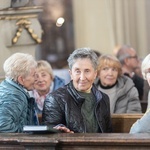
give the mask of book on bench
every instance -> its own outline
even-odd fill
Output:
[[[50,126],[44,125],[27,125],[23,127],[23,132],[39,133],[57,133],[61,132],[61,131],[54,128]]]

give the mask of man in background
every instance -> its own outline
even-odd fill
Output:
[[[143,95],[144,91],[143,92],[144,84],[144,79],[135,73],[135,71],[139,65],[139,60],[135,49],[128,45],[125,45],[121,46],[116,55],[120,62],[121,62],[122,66],[122,68],[123,74],[128,76],[132,79],[134,83],[136,88],[137,88],[139,95],[139,99],[141,100],[143,99]]]

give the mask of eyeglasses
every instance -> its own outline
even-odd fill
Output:
[[[131,58],[135,59],[138,59],[138,56],[136,55],[135,56],[131,56],[127,57],[133,59]]]

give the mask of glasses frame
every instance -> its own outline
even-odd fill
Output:
[[[138,59],[138,56],[136,55],[134,56],[128,56],[128,58],[133,59]]]

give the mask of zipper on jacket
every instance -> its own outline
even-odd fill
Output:
[[[83,105],[79,105],[79,110],[81,114],[83,122],[84,128],[84,133],[86,133],[86,126],[84,120],[83,113],[82,115],[81,106]]]
[[[96,103],[95,108],[95,113],[96,119],[98,123],[100,129],[103,134],[104,132],[100,123],[97,116],[96,110],[99,103]]]
[[[86,124],[85,126],[84,118],[82,112],[81,113],[82,118],[84,127],[84,133],[86,133]]]

